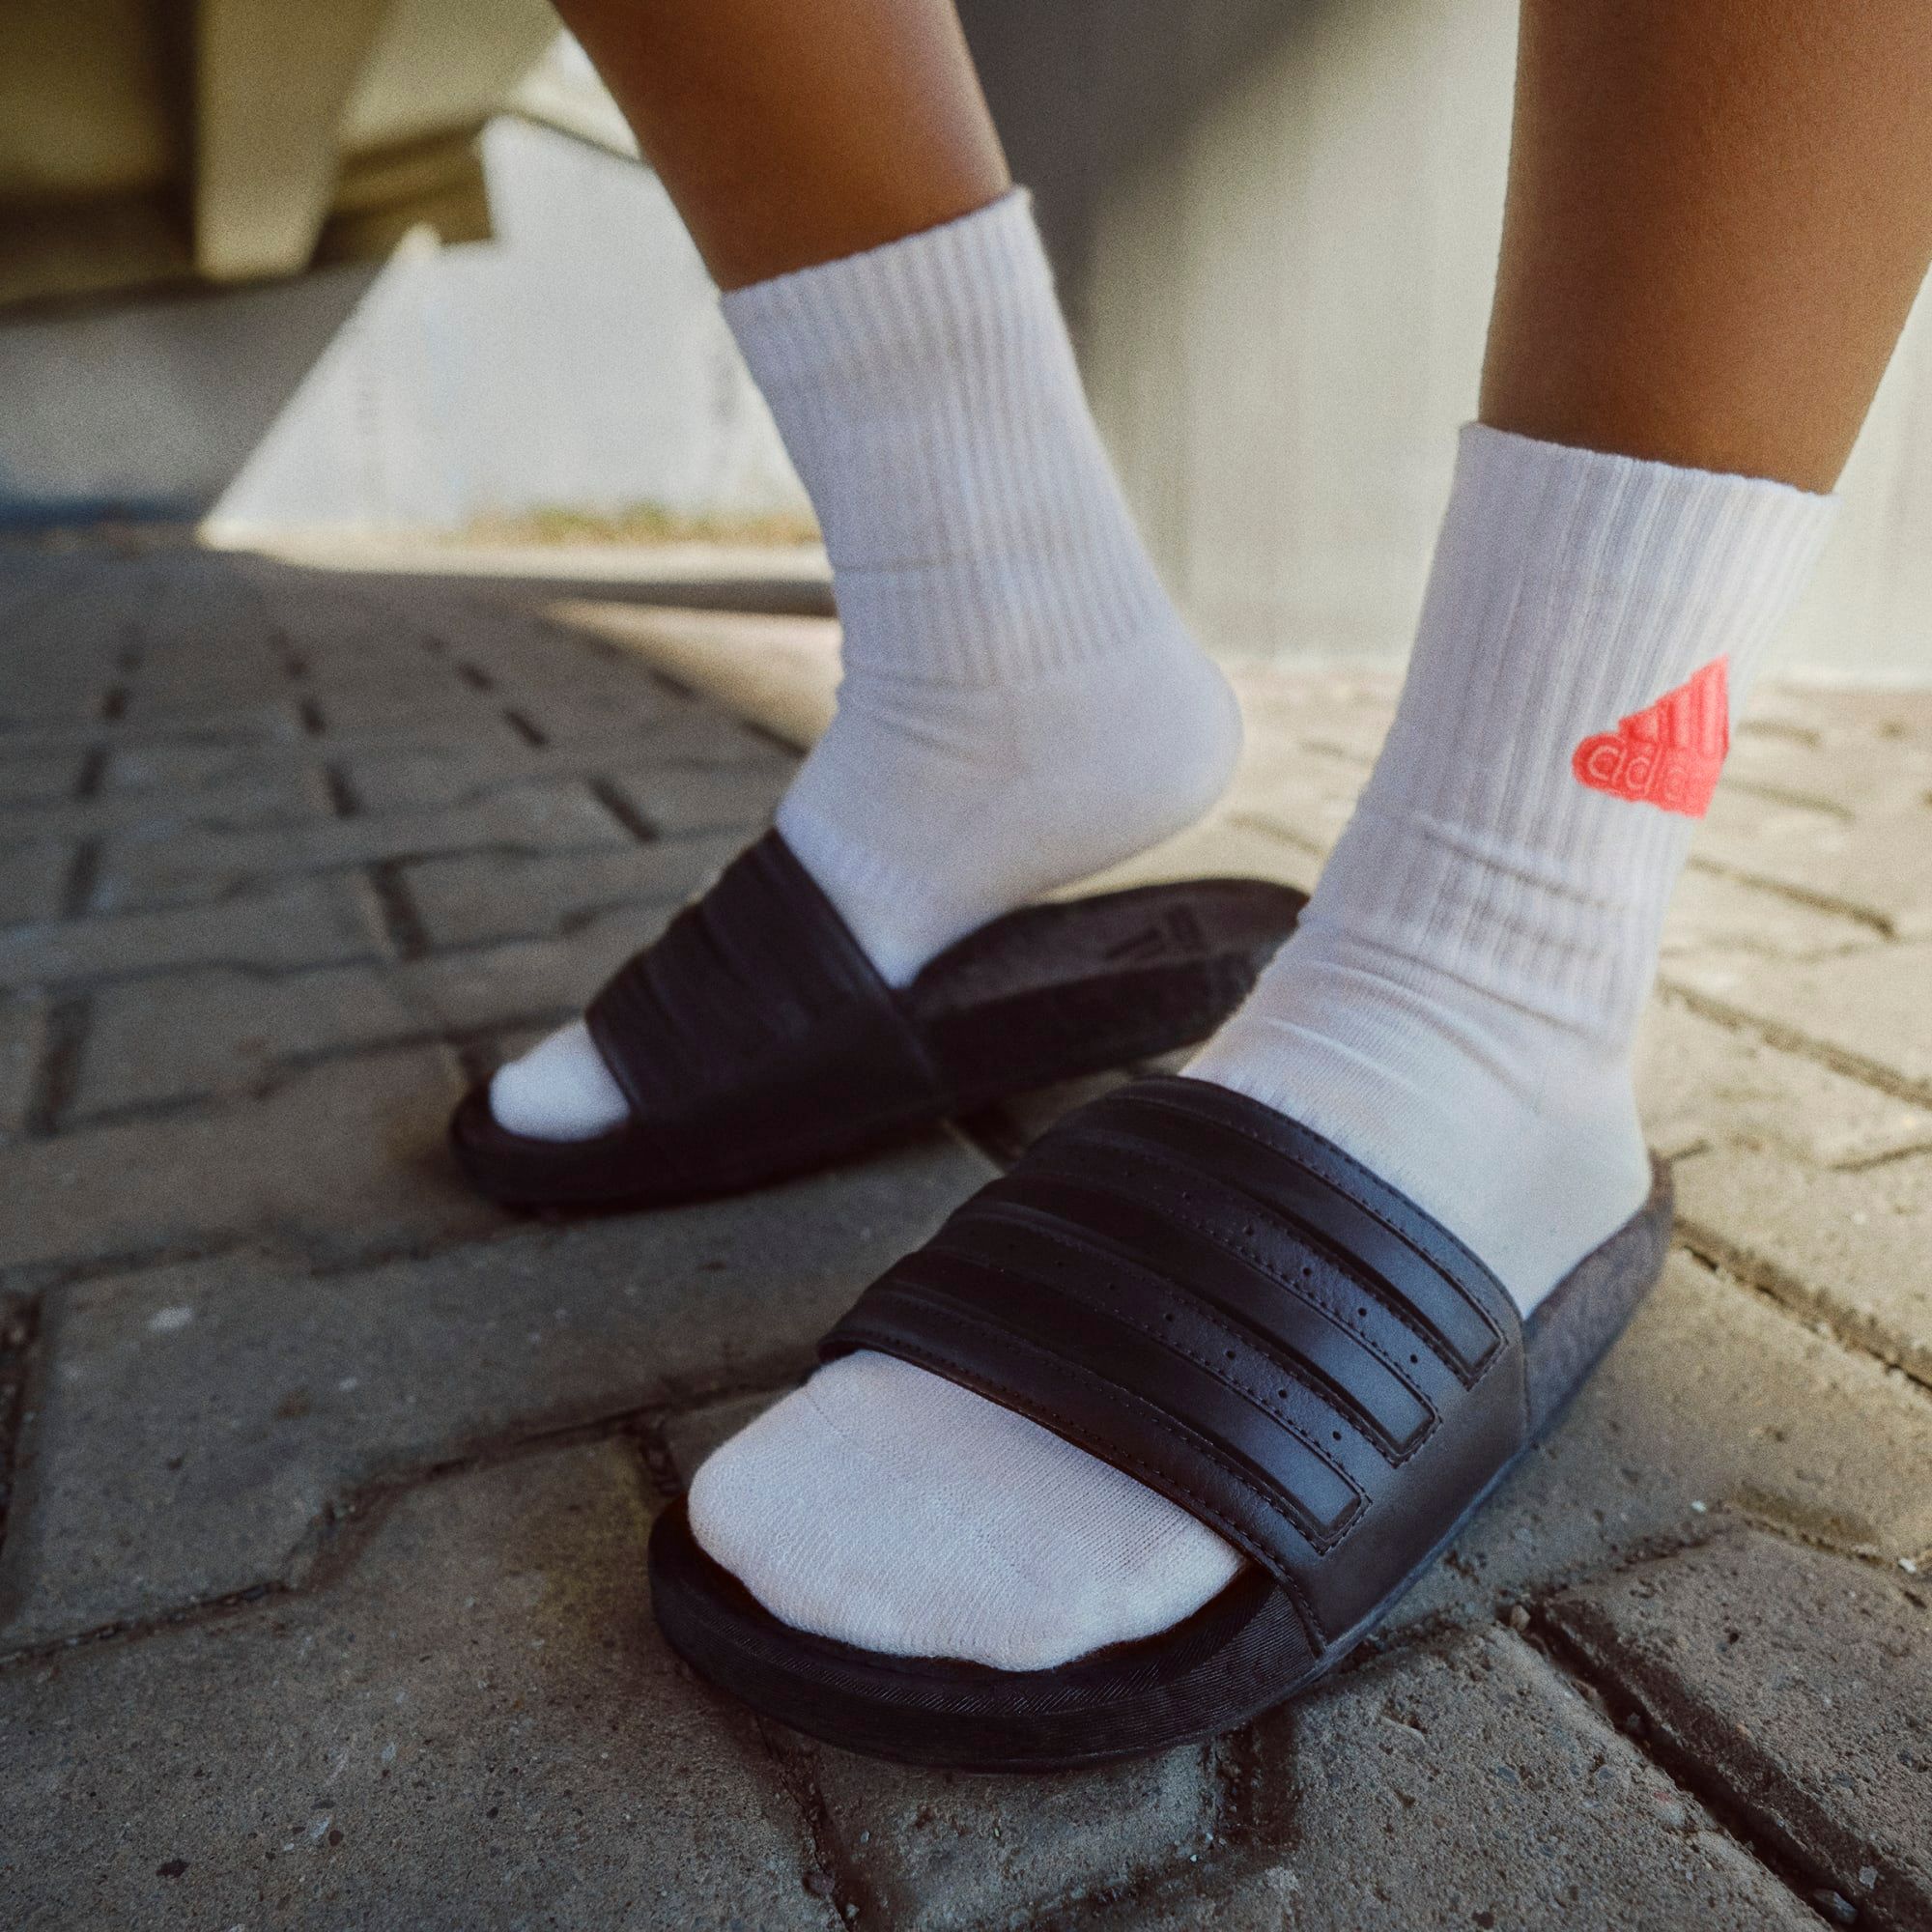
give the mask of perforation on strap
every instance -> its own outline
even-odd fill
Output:
[[[1486,1342],[1479,1354],[1469,1355],[1445,1335],[1439,1339],[1468,1387],[1478,1381],[1508,1339],[1484,1298],[1387,1212],[1378,1196],[1388,1192],[1365,1167],[1340,1149],[1284,1119],[1280,1137],[1267,1138],[1247,1122],[1185,1104],[1171,1090],[1191,1086],[1216,1095],[1221,1090],[1177,1077],[1149,1080],[1095,1103],[1092,1120],[1081,1121],[1082,1133],[1104,1131],[1110,1114],[1154,1108],[1199,1129],[1228,1134],[1267,1153],[1366,1217],[1441,1283],[1485,1331]],[[1339,1242],[1333,1235],[1294,1214],[1293,1205],[1278,1202],[1276,1211],[1296,1220],[1305,1236],[1369,1288],[1364,1273],[1380,1282],[1393,1304],[1410,1309],[1410,1320],[1428,1320],[1402,1288]],[[1447,1231],[1432,1223],[1431,1237],[1453,1252],[1470,1279],[1485,1283],[1499,1301],[1507,1298],[1486,1266]],[[1322,1164],[1317,1166],[1302,1148],[1283,1143],[1301,1136],[1318,1145]],[[1146,1141],[1151,1156],[1172,1164],[1179,1159],[1175,1150]],[[1038,1145],[1046,1150],[1051,1134]]]
[[[1437,1410],[1412,1384],[1402,1383],[1419,1411],[1415,1425],[1405,1433],[1375,1411],[1374,1401],[1318,1359],[1307,1340],[1252,1311],[1243,1311],[1191,1287],[1169,1269],[1133,1251],[1128,1238],[1104,1235],[1044,1205],[1005,1195],[1003,1182],[980,1199],[972,1226],[943,1231],[932,1245],[936,1251],[953,1252],[982,1220],[1009,1224],[1041,1241],[1054,1243],[1111,1272],[1136,1276],[1197,1321],[1239,1343],[1282,1377],[1292,1378],[1343,1420],[1391,1466],[1399,1467],[1426,1442],[1439,1420]],[[1296,1304],[1307,1321],[1323,1323],[1340,1348],[1367,1355],[1371,1364],[1380,1359],[1358,1333],[1297,1297]],[[1292,1294],[1295,1290],[1276,1272],[1265,1271],[1265,1278]],[[1129,1208],[1135,1204],[1124,1197],[1113,1197]],[[1099,1194],[1099,1188],[1072,1190]]]
[[[1113,1321],[1194,1366],[1290,1436],[1350,1499],[1336,1510],[1324,1511],[1313,1498],[1277,1474],[1260,1469],[1203,1416],[1197,1413],[1175,1417],[1253,1473],[1252,1480],[1272,1490],[1304,1538],[1318,1549],[1330,1544],[1370,1499],[1358,1482],[1298,1421],[1277,1408],[1273,1401],[1228,1372],[1226,1365],[1181,1344],[1171,1333],[1041,1281],[977,1260],[958,1264],[1002,1276],[1030,1291],[1054,1293],[1081,1316]],[[976,1319],[1068,1360],[1047,1338],[1023,1332],[1004,1318],[920,1267],[923,1256],[915,1255],[895,1272],[890,1293],[941,1297],[950,1308],[971,1311]],[[1089,1370],[1119,1389],[1125,1385],[1087,1364]]]
[[[1412,1400],[1421,1413],[1414,1428],[1405,1433],[1375,1412],[1373,1398],[1340,1381],[1308,1353],[1305,1343],[1257,1311],[1239,1311],[1246,1326],[1269,1348],[1293,1352],[1321,1383],[1334,1387],[1339,1398],[1366,1418],[1369,1435],[1392,1461],[1399,1463],[1422,1444],[1439,1417],[1435,1404],[1405,1368],[1316,1286],[1311,1267],[1287,1272],[1270,1257],[1234,1237],[1211,1221],[1167,1200],[1156,1208],[1132,1191],[1124,1180],[1080,1171],[1071,1174],[1049,1156],[1033,1165],[1046,1172],[1020,1171],[991,1188],[980,1206],[987,1211],[999,1211],[1020,1205],[1012,1198],[1020,1189],[1053,1185],[1112,1203],[1128,1212],[1154,1213],[1190,1233],[1288,1295],[1310,1321],[1324,1322],[1344,1348],[1352,1349],[1379,1368]],[[1392,1303],[1389,1293],[1369,1288],[1277,1217],[1275,1227],[1303,1252],[1323,1262],[1372,1299],[1420,1347],[1460,1378],[1460,1370],[1434,1336],[1406,1317],[1406,1304]],[[1083,1237],[1103,1239],[1082,1227]],[[1186,1288],[1177,1284],[1179,1293],[1197,1300]],[[1254,1213],[1268,1212],[1257,1199]],[[1213,1177],[1203,1177],[1202,1185],[1213,1184]]]

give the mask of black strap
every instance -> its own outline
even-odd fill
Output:
[[[781,1140],[823,1122],[828,1108],[856,1124],[895,1120],[911,1106],[932,1107],[942,1096],[941,1077],[898,1004],[837,912],[775,830],[749,846],[699,898],[680,911],[658,940],[632,957],[594,998],[585,1015],[588,1028],[643,1129],[664,1122],[684,1138],[718,1132]]]
[[[915,1361],[1028,1415],[1179,1502],[1266,1568],[1296,1600],[1318,1646],[1340,1637],[1413,1570],[1527,1435],[1520,1326],[1509,1296],[1485,1266],[1438,1224],[1327,1141],[1244,1096],[1195,1079],[1166,1077],[1137,1082],[1069,1117],[869,1290],[824,1342],[826,1356],[867,1347]]]

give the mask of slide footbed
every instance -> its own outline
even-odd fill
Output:
[[[797,1126],[780,1138],[763,1120],[757,1132],[739,1132],[716,1112],[688,1123],[662,1113],[585,1141],[553,1141],[514,1134],[495,1121],[485,1084],[470,1090],[451,1120],[451,1144],[466,1177],[481,1193],[505,1205],[540,1210],[587,1210],[664,1205],[748,1189],[849,1157],[906,1132],[1049,1084],[1113,1068],[1201,1041],[1234,1009],[1293,925],[1306,896],[1293,889],[1259,879],[1210,877],[1031,905],[987,923],[940,953],[900,992],[877,991],[934,1073],[918,1091],[894,1092],[872,1106],[826,1082],[823,1105],[797,1111]],[[742,1096],[748,1121],[758,1112],[755,1081]]]
[[[776,1619],[696,1544],[682,1501],[664,1511],[650,1540],[649,1568],[655,1614],[669,1642],[701,1674],[773,1718],[841,1747],[901,1762],[953,1769],[1006,1771],[1068,1769],[1164,1749],[1235,1728],[1320,1682],[1382,1620],[1525,1455],[1547,1435],[1662,1271],[1673,1210],[1668,1169],[1654,1162],[1652,1193],[1642,1209],[1575,1268],[1522,1325],[1526,1424],[1521,1447],[1447,1516],[1431,1548],[1355,1625],[1316,1649],[1287,1592],[1253,1563],[1212,1601],[1174,1629],[1046,1670],[1011,1673],[959,1661],[888,1656],[803,1633]]]

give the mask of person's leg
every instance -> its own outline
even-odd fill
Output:
[[[1529,0],[1523,9],[1506,224],[1480,403],[1484,423],[1547,441],[1828,492],[1837,480],[1932,255],[1932,14],[1904,0],[1843,8],[1823,0],[1625,0],[1599,6]]]
[[[1007,193],[1012,183],[951,0],[818,0],[804,8],[783,0],[559,0],[558,11],[624,112],[716,281],[725,291],[868,250],[967,214]]]
[[[1662,911],[1726,742],[1727,713],[1801,584],[1826,526],[1833,484],[1932,249],[1932,25],[1912,0],[1881,0],[1853,22],[1829,0],[1525,0],[1511,195],[1480,426],[1466,433],[1402,708],[1369,787],[1296,934],[1190,1072],[1241,1091],[1321,1132],[1463,1237],[1525,1311],[1641,1204],[1648,1174],[1630,1088],[1630,1037],[1651,979]],[[692,1525],[706,1549],[787,1622],[874,1648],[1032,1668],[1163,1628],[1221,1589],[1237,1562],[1229,1547],[1164,1500],[1021,1418],[896,1360],[857,1354],[835,1362],[705,1464],[692,1489]]]
[[[627,0],[566,0],[563,10],[623,104],[725,294],[724,310],[782,434],[825,533],[844,637],[838,713],[778,810],[777,827],[890,983],[905,984],[938,951],[988,920],[1150,846],[1197,818],[1225,787],[1239,747],[1238,712],[1222,677],[1189,639],[1134,530],[1087,406],[1029,204],[1011,187],[950,0],[823,0],[805,10],[757,0],[639,7]],[[531,1137],[584,1140],[621,1123],[628,1106],[581,1022],[497,1074],[490,1102],[500,1125]]]

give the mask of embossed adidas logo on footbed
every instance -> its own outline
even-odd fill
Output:
[[[1572,773],[1584,785],[1630,802],[1650,804],[1665,810],[1701,818],[1707,812],[1728,748],[1727,658],[1719,656],[1646,708],[1621,719],[1615,731],[1586,736],[1572,755]]]

